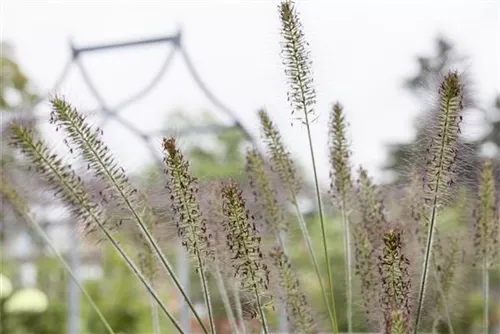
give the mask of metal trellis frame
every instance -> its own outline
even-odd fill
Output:
[[[255,141],[248,130],[244,127],[238,118],[237,113],[225,105],[212,91],[201,78],[187,51],[182,45],[182,34],[180,30],[173,35],[105,44],[90,45],[83,47],[77,47],[70,41],[71,57],[64,67],[51,90],[46,94],[42,96],[29,106],[23,106],[19,112],[11,114],[24,116],[28,119],[36,120],[31,111],[40,103],[48,98],[51,93],[58,90],[66,78],[72,65],[76,65],[80,71],[84,82],[91,93],[100,106],[95,112],[104,117],[99,127],[101,128],[111,119],[116,121],[138,138],[142,140],[159,166],[161,166],[161,158],[157,156],[154,144],[151,139],[155,136],[171,134],[175,131],[168,129],[146,133],[141,131],[137,127],[120,116],[120,111],[127,106],[137,102],[153,90],[165,75],[172,62],[174,56],[177,50],[184,61],[190,75],[198,87],[215,107],[221,110],[233,121],[233,125],[214,125],[189,127],[175,132],[178,137],[195,133],[211,133],[236,128],[242,131],[246,139],[256,146]],[[174,47],[167,55],[162,65],[151,81],[137,92],[123,101],[112,107],[107,104],[104,98],[96,87],[81,60],[81,54],[93,54],[100,51],[139,47],[153,44],[169,44]],[[79,301],[77,288],[74,284],[70,284],[69,298],[68,302],[69,306],[68,333],[73,334],[78,333],[79,309],[76,305]],[[178,273],[183,285],[189,294],[188,262],[185,252],[179,252]],[[184,302],[181,313],[181,325],[189,333],[189,309]],[[70,263],[77,266],[79,262],[76,247],[70,247]],[[72,268],[76,273],[79,268]]]

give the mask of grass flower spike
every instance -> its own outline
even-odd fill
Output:
[[[289,189],[290,195],[290,201],[294,204],[296,203],[298,195],[300,191],[300,183],[290,152],[286,149],[281,135],[278,129],[265,110],[260,110],[258,113],[260,120],[264,141],[267,145],[269,154],[270,154],[274,169],[277,171],[283,184]]]
[[[348,325],[348,332],[352,332],[352,297],[351,250],[351,244],[350,239],[351,235],[348,215],[352,189],[351,168],[349,160],[351,153],[347,142],[346,133],[346,121],[343,112],[343,107],[337,102],[333,107],[329,130],[330,148],[330,161],[331,169],[330,176],[332,180],[330,190],[335,202],[336,206],[340,209],[344,226],[344,246],[345,252],[346,284],[347,315]]]
[[[316,327],[311,308],[308,304],[306,296],[299,286],[299,282],[294,272],[292,271],[290,263],[285,253],[278,246],[269,253],[274,265],[278,271],[278,278],[280,287],[284,290],[284,301],[286,305],[287,317],[291,324],[292,329],[294,332],[305,333],[316,333]]]
[[[378,269],[382,282],[382,294],[380,300],[384,315],[384,333],[399,334],[405,334],[410,333],[410,291],[411,285],[408,272],[409,262],[402,251],[401,232],[393,230],[384,233],[383,240],[383,246],[382,253],[379,257]]]
[[[11,139],[12,144],[18,148],[28,159],[35,169],[53,189],[57,197],[70,208],[71,212],[76,219],[83,224],[83,228],[88,231],[99,229],[120,255],[134,274],[143,284],[162,310],[169,318],[174,326],[182,333],[183,332],[177,321],[167,309],[155,291],[133,261],[129,257],[111,234],[111,227],[107,226],[104,216],[100,207],[94,203],[83,183],[83,182],[69,166],[64,164],[62,160],[52,153],[44,142],[40,140],[35,141],[31,130],[14,124],[12,127],[13,135]]]
[[[310,57],[299,16],[295,9],[292,1],[286,0],[279,5],[279,13],[282,26],[281,25],[282,41],[281,45],[283,62],[285,69],[285,74],[288,80],[289,86],[288,99],[292,107],[292,112],[304,124],[306,128],[314,177],[317,203],[321,227],[324,254],[331,296],[332,328],[335,333],[338,333],[338,329],[333,281],[330,263],[322,203],[319,186],[315,157],[312,140],[310,125],[315,120],[314,109],[316,101],[316,94],[313,83]]]
[[[266,171],[263,160],[259,153],[255,150],[249,150],[247,153],[247,174],[254,192],[255,197],[261,204],[266,222],[266,226],[279,238],[280,232],[287,230],[287,222],[285,221],[283,209],[278,203],[276,191],[273,189]]]
[[[263,254],[260,248],[261,236],[258,235],[256,225],[245,206],[245,202],[242,196],[242,192],[234,180],[224,184],[222,189],[223,203],[223,211],[225,218],[223,222],[227,235],[227,244],[233,256],[231,260],[234,271],[234,275],[241,281],[241,287],[246,290],[253,292],[265,334],[269,333],[266,318],[264,313],[262,299],[263,293],[268,290],[269,278],[269,271],[263,261]]]
[[[195,257],[197,261],[197,270],[200,276],[200,280],[204,294],[206,304],[209,315],[211,330],[215,334],[215,328],[211,303],[206,274],[206,260],[210,256],[209,238],[208,238],[206,222],[201,215],[200,209],[196,199],[196,194],[198,190],[196,179],[189,174],[188,169],[189,165],[176,145],[175,138],[163,139],[163,146],[165,153],[164,159],[166,167],[165,171],[168,176],[167,188],[171,195],[173,212],[178,217],[176,222],[179,237],[189,253]]]
[[[428,218],[428,229],[425,248],[425,252],[422,273],[420,283],[416,318],[414,332],[417,333],[425,295],[425,291],[430,264],[435,230],[439,208],[445,201],[448,195],[449,187],[453,184],[454,168],[458,153],[458,142],[460,130],[460,124],[462,120],[463,98],[463,88],[460,81],[460,77],[457,72],[452,71],[445,76],[439,89],[439,109],[437,113],[429,145],[427,149],[426,166],[424,181],[424,185],[425,199],[427,203],[429,211]]]
[[[480,174],[478,199],[475,211],[474,239],[475,253],[475,263],[481,264],[483,279],[483,299],[484,313],[483,320],[484,332],[488,334],[489,326],[489,271],[493,264],[498,253],[499,241],[499,227],[500,221],[498,207],[498,199],[496,193],[496,188],[493,170],[493,164],[491,160],[486,160],[483,164]]]
[[[74,146],[82,155],[84,159],[88,164],[88,169],[91,169],[96,177],[104,182],[107,186],[106,192],[108,196],[116,199],[129,213],[132,218],[136,223],[137,227],[159,258],[160,262],[171,278],[196,318],[205,333],[209,333],[199,315],[172,268],[170,264],[151,234],[146,223],[141,215],[141,210],[144,210],[145,204],[140,202],[140,195],[137,191],[131,184],[128,179],[123,168],[118,165],[108,148],[101,139],[102,131],[99,129],[92,129],[88,124],[84,116],[80,115],[77,110],[64,100],[58,97],[54,97],[51,101],[52,106],[51,123],[56,124],[56,129],[63,129],[66,133],[68,138],[67,143]]]

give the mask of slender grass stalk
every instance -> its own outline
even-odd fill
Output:
[[[246,327],[243,315],[243,311],[240,296],[240,292],[238,288],[234,282],[231,286],[234,299],[235,306],[236,312],[238,318],[239,324],[241,331],[242,334],[246,334]]]
[[[4,180],[0,180],[0,192],[3,196],[12,206],[16,212],[38,235],[45,243],[63,266],[68,273],[71,279],[73,280],[98,316],[110,334],[115,334],[115,333],[99,308],[83,285],[82,285],[69,265],[57,249],[53,244],[49,237],[41,227],[35,221],[28,211],[24,202],[14,189]]]
[[[450,309],[449,308],[448,303],[445,292],[443,288],[439,277],[437,273],[437,269],[435,265],[435,261],[433,259],[433,266],[432,271],[436,281],[436,286],[441,297],[446,318],[446,320],[450,334],[454,334],[454,330],[452,325]]]
[[[486,261],[484,261],[483,264],[482,268],[483,284],[483,304],[484,308],[483,315],[483,330],[485,334],[489,334],[489,271],[488,266]]]
[[[156,334],[160,334],[161,332],[159,318],[158,305],[155,301],[154,298],[151,297],[150,299],[151,303],[151,312],[153,333]]]
[[[306,225],[305,220],[300,210],[297,199],[300,188],[299,183],[292,160],[290,156],[290,152],[285,149],[280,132],[264,110],[259,110],[259,116],[263,133],[273,164],[279,174],[281,180],[286,187],[289,193],[289,201],[294,207],[300,229],[306,244],[320,287],[332,329],[335,328],[335,323],[326,292],[320,272],[318,262],[312,244],[311,238]]]
[[[85,188],[83,182],[69,166],[63,164],[62,160],[50,152],[47,145],[41,140],[35,141],[30,130],[14,123],[11,127],[13,132],[12,141],[13,145],[18,147],[21,151],[35,167],[37,172],[44,177],[48,184],[56,191],[56,195],[72,210],[73,215],[81,220],[85,228],[91,230],[94,223],[98,227],[129,267],[137,278],[141,281],[151,295],[179,332],[184,333],[176,320],[163,303],[158,295],[141,272],[136,265],[125,252],[111,234],[106,225],[99,207],[91,201],[89,194]]]
[[[208,330],[200,317],[193,304],[161,249],[155,241],[142,218],[139,214],[138,209],[134,203],[134,195],[137,195],[137,190],[132,187],[125,174],[123,168],[119,167],[107,148],[98,136],[102,135],[100,130],[93,131],[86,121],[84,117],[77,112],[71,105],[59,97],[55,97],[51,101],[53,111],[51,115],[51,122],[57,124],[57,128],[63,128],[66,132],[70,140],[81,152],[89,167],[94,170],[95,176],[107,183],[128,209],[136,222],[139,229],[158,256],[162,265],[169,275],[191,310],[193,314],[205,333],[208,334]]]
[[[240,330],[237,325],[236,320],[229,298],[227,290],[224,283],[224,279],[220,271],[219,266],[217,262],[215,270],[216,282],[223,304],[229,322],[231,327],[232,333],[239,334]]]
[[[348,327],[348,333],[351,333],[353,330],[352,315],[352,260],[351,250],[350,231],[349,221],[347,217],[347,213],[343,202],[341,213],[343,222],[344,232],[344,243],[345,261],[346,271],[345,269],[346,283],[347,317]]]
[[[330,152],[331,176],[332,180],[331,185],[331,191],[333,196],[336,200],[337,207],[340,209],[343,223],[344,233],[344,242],[346,286],[347,313],[348,333],[352,332],[352,266],[351,244],[350,237],[350,229],[348,215],[348,203],[352,188],[351,172],[349,158],[351,154],[348,145],[346,135],[346,123],[343,108],[339,103],[333,105],[329,132],[330,144]]]
[[[415,235],[421,251],[422,255],[425,255],[425,240],[422,236],[423,232],[423,227],[428,227],[428,222],[426,222],[424,218],[425,214],[425,201],[422,192],[421,180],[418,176],[418,172],[416,168],[412,168],[410,175],[410,191],[409,195],[405,200],[405,205],[409,210],[409,214],[411,218],[411,224],[415,225]],[[446,282],[442,282],[437,269],[435,256],[433,254],[432,265],[432,269],[436,282],[436,286],[443,305],[444,311],[449,332],[453,334],[454,330],[452,325],[450,308],[446,292],[449,288],[451,280],[453,269],[456,263],[453,257],[446,259],[446,273],[442,274],[446,277]],[[456,251],[456,243],[453,243],[452,250]],[[442,317],[435,317],[438,321]]]
[[[311,72],[311,64],[300,20],[292,2],[287,0],[282,2],[279,7],[279,12],[282,25],[282,38],[283,36],[282,49],[283,61],[290,86],[289,98],[294,112],[301,113],[302,122],[306,127],[307,135],[315,185],[315,190],[322,235],[322,240],[328,278],[332,301],[331,307],[333,320],[333,331],[338,334],[338,326],[337,322],[334,287],[327,241],[323,210],[316,165],[316,161],[313,147],[309,116],[314,117],[315,92]]]
[[[269,332],[266,318],[262,304],[260,298],[261,298],[258,290],[257,285],[254,285],[254,288],[253,288],[255,295],[257,306],[261,322],[262,322],[263,330],[265,334],[269,334]]]
[[[427,280],[428,272],[430,266],[435,227],[437,220],[439,207],[443,202],[445,198],[449,187],[453,181],[451,173],[458,153],[457,148],[461,118],[463,89],[457,72],[450,72],[445,77],[441,85],[439,92],[439,110],[434,128],[435,133],[431,139],[427,157],[426,178],[424,184],[424,189],[426,192],[426,200],[430,205],[430,212],[426,246],[417,304],[417,309],[414,332],[416,334],[418,330],[418,326],[421,318]]]

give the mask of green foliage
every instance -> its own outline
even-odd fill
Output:
[[[20,106],[24,103],[29,103],[36,100],[37,96],[31,83],[25,73],[16,62],[10,45],[2,41],[0,44],[1,53],[0,58],[0,111],[10,111]]]

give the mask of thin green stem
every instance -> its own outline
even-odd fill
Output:
[[[239,290],[235,283],[231,284],[234,297],[236,311],[242,334],[246,334],[246,330],[245,321],[244,321],[242,308]]]
[[[197,268],[199,274],[203,292],[206,305],[208,313],[209,321],[210,321],[211,333],[214,334],[216,333],[215,327],[212,307],[210,299],[210,296],[208,288],[206,275],[205,272],[205,266],[201,258],[199,253],[198,252],[197,256],[199,268]]]
[[[160,326],[158,310],[158,306],[154,299],[152,298],[150,298],[151,302],[151,309],[152,323],[153,333],[155,334],[159,334],[161,333]]]
[[[124,260],[136,276],[143,284],[146,288],[150,294],[155,300],[163,311],[168,316],[172,323],[180,333],[184,333],[177,321],[171,314],[163,303],[160,298],[156,292],[147,281],[138,268],[130,259],[123,250],[113,238],[100,222],[97,224],[99,224],[103,232],[116,250],[117,250],[119,254]]]
[[[162,264],[167,271],[179,291],[182,295],[195,317],[205,333],[208,334],[208,330],[199,315],[190,299],[179,281],[167,259],[154,239],[147,228],[146,225],[131,202],[128,197],[124,192],[122,187],[118,183],[108,165],[103,161],[93,145],[89,141],[86,135],[81,130],[79,124],[75,124],[73,118],[69,118],[72,127],[77,133],[80,141],[82,141],[106,174],[113,186],[118,191],[124,202],[131,212],[144,236],[157,254]]]
[[[231,327],[232,333],[239,334],[240,332],[236,322],[235,316],[232,309],[227,291],[224,282],[224,280],[219,268],[218,263],[217,263],[215,268],[216,282],[225,310],[229,322]]]
[[[447,100],[445,110],[445,121],[442,127],[442,132],[439,136],[440,140],[438,161],[439,163],[438,169],[436,172],[435,180],[433,185],[428,185],[432,190],[432,206],[429,224],[427,240],[424,259],[422,276],[421,276],[416,319],[414,329],[414,333],[417,334],[423,306],[426,285],[433,243],[434,230],[437,219],[439,200],[439,195],[442,191],[440,187],[444,175],[442,175],[448,171],[442,169],[446,168],[443,163],[447,154],[447,149],[449,145],[449,138],[445,134],[449,133],[450,123],[450,101]]]
[[[448,305],[447,299],[441,283],[437,274],[437,269],[435,265],[435,261],[433,261],[434,264],[433,269],[433,273],[436,281],[436,285],[439,293],[441,296],[442,301],[443,299],[443,305],[448,327],[450,334],[454,334],[454,332],[451,319],[450,311]]]
[[[425,290],[427,279],[429,264],[432,251],[433,237],[434,226],[437,219],[437,196],[435,196],[433,205],[432,209],[430,222],[428,230],[428,236],[426,244],[426,249],[425,253],[424,258],[423,270],[420,282],[419,295],[418,303],[417,312],[414,329],[414,334],[418,334],[418,327],[421,317],[422,310]]]
[[[345,201],[343,200],[341,211],[343,221],[344,229],[344,246],[345,250],[346,282],[346,288],[347,310],[348,333],[352,333],[352,290],[351,256],[350,232],[350,228],[346,210],[345,205]]]
[[[264,334],[269,334],[267,323],[263,308],[260,300],[260,296],[257,287],[257,286],[254,282],[254,290],[256,298],[257,306],[261,320],[264,332]]]
[[[136,276],[144,285],[148,291],[154,298],[162,309],[172,322],[174,326],[178,329],[180,333],[184,333],[175,319],[162,302],[157,294],[147,281],[135,264],[130,259],[104,226],[103,222],[99,218],[94,211],[86,206],[83,207],[91,219],[95,222],[123,259]],[[62,188],[70,193],[72,197],[76,199],[81,204],[83,204],[82,200],[82,196],[77,189],[74,189],[72,185],[68,183],[68,181],[54,166],[52,162],[48,160],[44,153],[34,144],[32,138],[29,140],[24,140],[24,143],[29,146],[29,148],[37,157],[42,165],[49,168],[57,179]]]
[[[483,302],[484,306],[483,321],[483,325],[484,333],[487,334],[489,333],[489,272],[486,260],[484,260],[483,263],[482,273],[483,275]]]
[[[55,247],[52,242],[48,236],[43,230],[34,220],[29,214],[25,212],[23,216],[26,222],[28,222],[31,226],[47,245],[69,274],[70,278],[73,280],[98,316],[110,334],[115,334],[111,327],[97,305],[95,303],[90,295],[83,285],[82,285],[69,265],[60,253]]]
[[[335,333],[339,333],[337,321],[335,301],[334,288],[331,270],[330,265],[329,255],[326,236],[326,232],[321,198],[315,158],[310,128],[310,124],[308,118],[307,105],[308,104],[304,103],[304,108],[305,122],[309,144],[310,153],[313,170],[314,179],[315,185],[315,189],[321,228],[323,245],[324,252],[329,283],[332,299],[332,303],[331,307],[333,319],[333,329]],[[301,88],[302,92],[304,90]],[[304,101],[306,101],[304,96]]]
[[[333,317],[327,295],[324,287],[319,269],[319,267],[313,247],[311,239],[309,234],[307,228],[304,218],[298,206],[297,199],[295,194],[292,190],[292,202],[295,209],[299,224],[301,230],[309,252],[318,281],[321,289],[325,304],[327,308],[328,314],[332,329],[336,327],[336,322]]]

